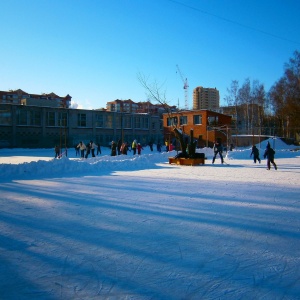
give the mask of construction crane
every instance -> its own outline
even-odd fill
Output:
[[[185,109],[189,110],[188,109],[188,89],[189,87],[187,78],[184,79],[184,77],[178,65],[176,65],[176,66],[177,69],[176,74],[178,70],[178,72],[181,78],[184,85],[183,87],[184,91],[185,99]]]

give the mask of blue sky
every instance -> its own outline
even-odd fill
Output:
[[[184,96],[183,83],[176,69],[177,63],[189,85],[189,107],[192,107],[192,91],[196,86],[215,87],[220,91],[221,105],[232,80],[238,80],[242,84],[246,78],[259,81],[265,85],[266,91],[283,75],[285,65],[293,55],[294,51],[300,49],[300,1],[296,0],[225,0],[54,0],[0,0],[0,34],[2,38],[0,49],[0,90],[19,89],[34,94],[54,92],[60,96],[71,95],[73,102],[78,104],[80,108],[94,109],[106,106],[106,102],[118,99],[131,99],[136,102],[147,100],[147,94],[138,79],[139,73],[149,78],[149,84],[155,81],[161,84],[169,104],[184,107]]]

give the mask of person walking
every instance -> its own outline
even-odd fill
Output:
[[[84,153],[86,148],[85,144],[81,141],[80,142],[77,146],[78,149],[79,147],[81,158],[84,158]]]
[[[221,159],[221,163],[223,164],[224,163],[223,154],[222,156],[223,148],[223,147],[221,143],[217,141],[216,141],[213,148],[214,152],[213,161],[212,159],[212,164],[214,164],[217,154],[219,154],[219,155]]]
[[[276,171],[277,170],[277,166],[275,162],[274,161],[275,152],[273,148],[271,148],[269,141],[266,147],[266,149],[264,153],[264,158],[267,158],[267,170],[270,170],[271,166],[271,163],[274,167]]]
[[[251,154],[250,155],[251,158],[253,154],[254,163],[256,163],[257,160],[260,164],[261,162],[261,160],[259,156],[259,149],[254,145],[253,145]]]

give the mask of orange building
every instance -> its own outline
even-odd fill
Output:
[[[190,138],[190,134],[192,129],[194,139],[197,140],[197,147],[212,147],[215,141],[218,140],[225,146],[228,146],[231,140],[230,136],[231,136],[230,128],[231,124],[231,116],[226,115],[212,111],[208,110],[194,110],[190,111],[181,111],[164,114],[163,117],[164,139],[174,146],[175,142],[174,128],[181,130],[186,136],[186,138]]]

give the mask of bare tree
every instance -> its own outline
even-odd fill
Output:
[[[185,141],[183,132],[177,128],[177,122],[174,122],[174,118],[172,117],[172,113],[171,108],[167,101],[166,97],[166,93],[163,89],[163,85],[159,84],[155,81],[151,83],[148,82],[149,78],[144,75],[140,73],[138,73],[138,79],[141,84],[145,89],[147,92],[149,99],[151,99],[163,106],[163,107],[167,113],[172,126],[174,134],[177,140],[179,141],[182,154],[182,156],[187,156],[187,144]],[[193,148],[191,148],[191,151],[193,151]],[[191,154],[193,153],[188,152]]]
[[[270,90],[270,100],[273,106],[275,115],[279,118],[277,118],[278,122],[277,126],[281,129],[285,129],[285,135],[288,137],[294,137],[299,134],[300,128],[300,121],[299,117],[300,113],[300,51],[295,51],[293,56],[285,66],[285,71],[283,77],[279,81],[274,84]]]

